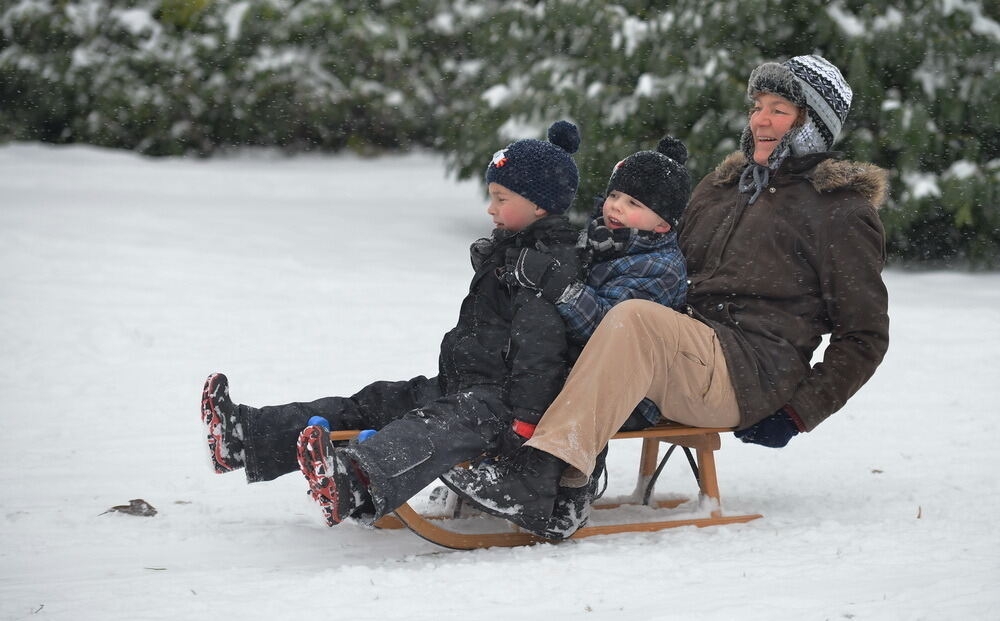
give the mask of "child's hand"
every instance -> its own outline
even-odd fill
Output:
[[[507,427],[501,433],[498,439],[497,456],[502,458],[513,456],[522,446],[528,438],[523,437],[515,432],[512,427]]]
[[[509,249],[506,253],[506,271],[503,276],[507,283],[514,286],[519,286],[540,292],[543,297],[550,302],[555,303],[559,300],[569,286],[577,280],[576,270],[568,269],[553,257],[529,248],[522,249]]]
[[[587,241],[589,246],[598,258],[604,257],[622,251],[629,241],[633,233],[633,229],[611,229],[602,225],[591,226],[588,232]]]
[[[479,271],[483,264],[494,252],[494,243],[492,239],[488,238],[480,238],[473,242],[470,247],[470,256],[472,266],[475,272]]]

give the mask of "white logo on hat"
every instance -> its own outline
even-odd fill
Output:
[[[502,166],[506,161],[506,149],[502,149],[494,153],[491,163],[494,166]]]

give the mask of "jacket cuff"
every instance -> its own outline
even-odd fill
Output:
[[[803,421],[792,405],[786,403],[782,409],[793,423],[799,432],[806,432],[807,430]]]
[[[537,425],[516,419],[513,422],[512,427],[513,431],[520,436],[526,438],[531,438]]]
[[[559,297],[555,300],[555,304],[573,304],[581,294],[584,288],[584,284],[579,281],[575,281],[566,287],[566,288]]]

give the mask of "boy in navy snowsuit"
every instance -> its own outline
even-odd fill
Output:
[[[511,432],[513,419],[533,424],[560,390],[568,372],[571,356],[564,321],[551,303],[533,291],[513,284],[507,269],[508,257],[529,249],[578,278],[581,270],[577,231],[565,217],[578,187],[578,171],[570,155],[580,146],[576,126],[561,120],[548,129],[549,142],[520,139],[495,154],[486,171],[494,230],[491,237],[474,242],[471,251],[474,274],[456,325],[442,340],[437,377],[419,376],[403,382],[375,382],[351,397],[330,397],[311,402],[256,408],[232,403],[226,377],[218,373],[209,377],[203,390],[202,416],[216,473],[245,468],[248,482],[270,480],[300,467],[330,526],[350,517],[369,524],[399,506],[453,465],[494,451]],[[326,429],[374,429],[378,432],[364,441],[334,448]],[[320,416],[327,425],[312,423]]]

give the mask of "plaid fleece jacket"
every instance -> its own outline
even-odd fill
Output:
[[[556,307],[566,324],[568,339],[582,346],[590,337],[607,312],[617,303],[633,298],[650,300],[672,308],[681,307],[686,302],[687,284],[686,263],[678,245],[677,235],[673,230],[660,234],[632,230],[627,243],[610,257],[591,264],[586,282],[573,285],[562,297]],[[635,409],[651,423],[658,422],[661,413],[652,401],[645,399]]]
[[[569,337],[577,344],[585,344],[607,312],[617,303],[633,298],[650,300],[675,309],[685,303],[687,287],[686,263],[678,245],[676,232],[672,231],[662,234],[637,234],[634,230],[625,247],[612,258],[592,264],[586,282],[573,285],[556,306],[566,323]]]

